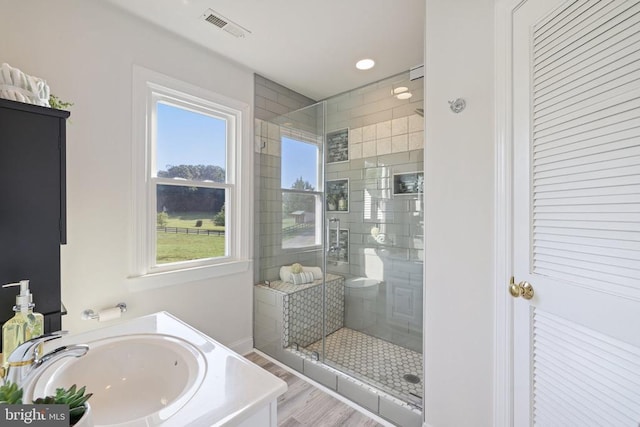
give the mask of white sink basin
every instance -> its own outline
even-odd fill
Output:
[[[74,385],[86,385],[87,392],[94,393],[90,400],[95,426],[121,426],[156,425],[172,416],[191,399],[199,388],[207,371],[206,359],[199,349],[187,342],[176,337],[159,334],[136,334],[106,338],[86,343],[91,348],[85,356],[78,358],[69,358],[54,367],[47,369],[35,384],[34,397],[54,394],[57,387]]]
[[[89,401],[95,426],[128,427],[215,427],[276,425],[276,398],[287,390],[286,383],[187,324],[166,312],[160,312],[77,334],[73,334],[45,343],[45,354],[64,345],[89,344],[90,350],[85,356],[78,358],[65,358],[46,368],[25,393],[25,399],[53,394],[56,387],[73,385],[86,386],[88,392],[95,393]]]

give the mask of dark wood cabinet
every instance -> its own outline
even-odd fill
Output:
[[[45,315],[45,332],[59,330],[61,326],[60,245],[66,243],[66,217],[65,142],[66,122],[69,112],[0,99],[0,285],[28,278],[35,305],[35,310]],[[13,307],[18,288],[0,289],[0,325],[13,316]]]

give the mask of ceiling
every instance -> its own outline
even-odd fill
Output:
[[[370,83],[407,70],[423,63],[425,0],[132,0],[106,0],[125,10],[248,67],[255,72],[315,100],[320,100]],[[238,38],[204,20],[203,13],[210,8],[230,21],[250,31],[244,38]],[[361,58],[373,58],[377,64],[372,70],[358,71],[354,65]]]

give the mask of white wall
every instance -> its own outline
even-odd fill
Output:
[[[425,228],[426,262],[425,347],[426,421],[432,427],[490,426],[492,421],[493,329],[494,298],[493,271],[494,135],[493,92],[493,0],[426,0],[425,113]],[[451,113],[447,100],[463,97],[467,102],[467,108],[460,114]]]
[[[79,319],[84,308],[105,308],[124,300],[130,307],[125,319],[165,309],[227,345],[251,344],[252,292],[252,270],[235,276],[141,292],[132,292],[127,285],[128,265],[131,249],[129,232],[131,219],[132,87],[133,64],[136,64],[253,105],[253,75],[251,71],[126,14],[103,2],[78,0],[25,0],[4,2],[0,16],[0,61],[47,80],[54,94],[75,103],[67,129],[68,244],[62,248],[62,297],[70,313],[63,318],[63,328],[76,332],[105,325]]]

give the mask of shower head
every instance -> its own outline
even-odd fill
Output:
[[[424,110],[421,108],[417,109],[416,108],[415,112],[422,117],[424,117]]]

